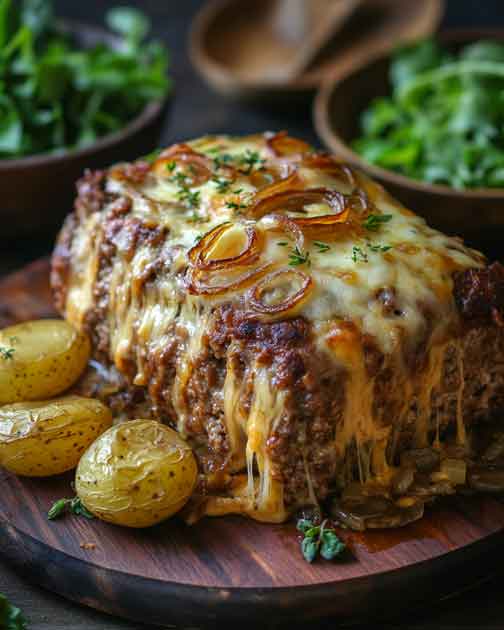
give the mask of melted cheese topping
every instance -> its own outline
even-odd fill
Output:
[[[373,213],[385,217],[374,230],[365,228],[366,215],[355,215],[361,229],[338,232],[337,238],[311,238],[305,234],[307,260],[295,267],[312,278],[313,291],[296,312],[312,324],[318,349],[347,374],[344,414],[334,440],[334,458],[343,458],[351,447],[357,449],[360,479],[390,480],[392,458],[401,426],[407,419],[413,399],[417,404],[416,445],[426,445],[432,411],[432,393],[441,382],[443,361],[457,318],[452,292],[452,272],[485,265],[483,257],[460,242],[428,227],[425,222],[389,197],[382,188],[361,174],[354,174],[359,190],[373,205]],[[117,251],[108,269],[99,254],[113,200],[100,212],[92,213],[77,229],[72,246],[72,264],[65,316],[80,327],[89,309],[96,307],[96,288],[101,285],[109,334],[110,358],[120,372],[129,373],[134,365],[133,384],[147,387],[164,375],[149,373],[149,357],[160,357],[177,332],[176,369],[169,402],[175,412],[178,430],[186,436],[192,413],[186,396],[194,364],[205,347],[205,335],[213,308],[228,301],[247,308],[244,289],[216,295],[190,295],[183,279],[189,263],[187,253],[204,234],[225,221],[233,222],[237,236],[214,246],[225,251],[233,250],[233,240],[243,244],[243,229],[251,225],[261,234],[262,248],[256,267],[266,262],[276,269],[292,269],[293,235],[269,229],[271,217],[251,219],[248,213],[259,187],[254,177],[273,166],[285,176],[297,168],[301,189],[324,188],[349,194],[349,182],[324,169],[309,167],[295,159],[274,156],[264,135],[236,138],[222,136],[199,139],[188,144],[213,164],[213,176],[199,184],[191,179],[191,170],[180,170],[177,161],[157,159],[145,180],[135,181],[120,167],[111,170],[106,183],[106,192],[132,201],[128,217],[138,219],[149,229],[165,229],[165,235],[159,244],[140,242],[129,252],[131,235],[123,227],[112,237]],[[207,513],[242,512],[261,520],[280,521],[286,517],[282,483],[274,476],[266,442],[284,412],[284,392],[273,389],[271,372],[263,366],[251,366],[253,395],[248,413],[242,409],[243,384],[228,361],[223,391],[224,422],[230,449],[229,470],[234,473],[246,470],[247,478],[235,483],[229,497],[213,497],[207,503]],[[402,404],[397,417],[383,423],[374,410],[375,383],[366,366],[363,338],[370,338],[394,368]],[[404,368],[404,350],[413,350],[426,340],[428,361],[421,373],[411,377]],[[287,216],[307,218],[332,212],[325,203],[308,204],[300,212],[278,209]],[[466,440],[462,418],[463,366],[459,360],[460,385],[457,400],[459,442]],[[394,305],[390,313],[378,297],[383,289],[393,292]],[[316,502],[308,461],[304,458],[308,498]],[[235,178],[227,183],[225,165],[234,165]],[[153,282],[145,281],[157,261]]]

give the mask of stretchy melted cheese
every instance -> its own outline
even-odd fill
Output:
[[[343,405],[329,444],[334,460],[343,460],[350,449],[357,451],[355,475],[362,480],[377,479],[385,483],[390,478],[397,438],[415,403],[415,443],[423,447],[432,437],[432,394],[440,382],[447,348],[457,348],[459,319],[453,296],[453,272],[485,266],[484,258],[455,239],[439,233],[387,195],[381,187],[332,158],[316,154],[303,143],[282,136],[261,135],[242,138],[208,137],[171,148],[148,164],[122,165],[112,168],[101,182],[100,208],[90,203],[78,212],[78,224],[70,239],[64,314],[75,325],[92,329],[98,354],[104,355],[133,385],[147,390],[158,416],[172,423],[199,448],[208,439],[210,460],[215,437],[209,428],[199,430],[195,418],[195,373],[209,354],[210,330],[217,310],[231,304],[243,317],[266,325],[301,319],[309,325],[311,344],[323,363],[342,375]],[[243,368],[230,358],[239,342],[232,341],[220,361],[214,378],[221,393],[212,392],[213,412],[225,430],[225,449],[218,456],[219,465],[207,466],[210,490],[205,509],[208,514],[240,512],[261,520],[282,521],[296,502],[291,497],[286,508],[281,467],[272,458],[269,439],[282,428],[292,392],[277,384],[275,371],[260,353]],[[375,377],[367,362],[369,344],[390,369],[394,383],[395,417],[386,419],[376,404]],[[319,488],[312,478],[316,462],[300,447],[305,483],[300,502],[317,502]],[[461,364],[456,406],[459,441],[466,439],[462,413],[464,369]],[[253,233],[255,253],[234,264],[246,250]],[[287,309],[275,309],[299,292],[299,299]],[[420,353],[426,358],[412,369],[411,357]],[[296,440],[303,445],[303,429],[297,427]],[[170,368],[164,359],[170,349]]]

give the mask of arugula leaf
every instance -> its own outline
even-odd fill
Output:
[[[20,609],[10,604],[5,595],[0,592],[0,628],[7,630],[27,630],[26,621]]]
[[[443,49],[434,41],[430,40],[397,51],[391,64],[390,76],[393,88],[390,97],[376,99],[363,114],[361,121],[362,135],[352,145],[367,161],[419,180],[451,186],[455,188],[496,187],[503,186],[502,173],[504,166],[504,112],[503,103],[504,83],[504,44],[490,40],[483,40],[467,46],[455,56]]]

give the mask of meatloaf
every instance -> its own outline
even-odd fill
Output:
[[[391,488],[403,452],[433,449],[441,454],[447,441],[461,453],[469,449],[471,425],[490,419],[504,404],[504,269],[498,264],[488,265],[483,255],[465,246],[461,239],[441,234],[389,196],[382,187],[333,157],[281,132],[242,137],[210,136],[174,146],[133,163],[116,165],[105,171],[88,172],[79,183],[74,212],[66,220],[53,255],[51,280],[56,306],[64,317],[91,336],[95,360],[120,375],[130,400],[143,400],[152,416],[177,428],[197,452],[202,476],[200,510],[207,514],[242,513],[263,521],[280,522],[300,506],[313,505],[355,484]]]

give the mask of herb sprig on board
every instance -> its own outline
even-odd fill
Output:
[[[364,113],[361,120],[362,134],[352,145],[367,161],[429,183],[449,185],[454,188],[504,187],[504,112],[502,95],[504,91],[504,44],[489,40],[482,40],[466,46],[457,54],[453,54],[430,39],[398,51],[393,58],[390,71],[392,87],[390,97],[376,99]]]
[[[94,517],[82,503],[79,497],[75,497],[71,498],[66,498],[60,499],[54,503],[48,512],[47,517],[50,520],[54,520],[68,513],[78,516],[82,516],[88,519],[93,519]]]
[[[27,628],[26,621],[20,609],[10,603],[4,594],[0,593],[0,627],[4,630],[26,630]]]
[[[168,53],[163,44],[154,41],[144,42],[151,25],[143,13],[133,8],[121,7],[109,10],[106,16],[107,26],[120,38],[120,45],[112,49],[107,43],[86,49],[81,48],[77,40],[60,29],[56,22],[51,0],[0,0],[0,158],[13,158],[42,153],[56,153],[89,145],[100,137],[120,129],[144,109],[147,103],[164,97],[170,89],[170,82],[166,75],[168,64]]]
[[[331,560],[342,554],[347,547],[337,536],[335,530],[328,525],[328,521],[324,520],[319,526],[309,519],[303,518],[298,520],[297,524],[297,528],[303,535],[301,542],[301,549],[303,556],[307,562],[312,563],[319,555],[326,560]]]

